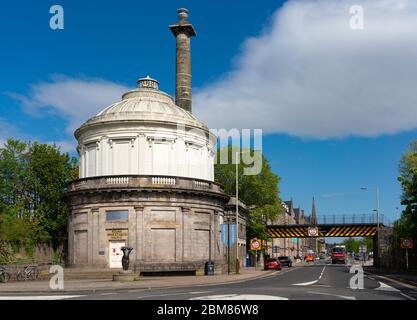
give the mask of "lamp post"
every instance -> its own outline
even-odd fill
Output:
[[[376,192],[376,204],[377,222],[377,231],[376,238],[377,254],[379,257],[379,252],[378,254],[379,248],[379,241],[380,223],[380,201],[379,188],[377,187],[371,189],[374,189]],[[361,190],[367,190],[372,188],[362,187],[361,186]],[[379,262],[378,261],[377,266],[379,265]],[[379,261],[379,258],[376,260]]]
[[[375,188],[374,188],[376,192],[376,204],[377,222],[377,231],[379,231],[380,219],[380,201],[379,188],[377,187]],[[359,189],[363,190],[367,190],[371,188],[366,187],[362,187]]]
[[[239,232],[238,229],[239,223],[238,225],[239,217],[239,194],[238,189],[239,185],[238,178],[238,166],[240,161],[239,160],[239,151],[235,151],[235,159],[236,163],[235,170],[235,177],[236,189],[235,193],[236,199],[236,210],[235,208],[236,214],[236,218],[235,216],[236,222],[236,273],[239,273],[239,249],[238,236]],[[240,150],[241,155],[245,152],[250,152],[250,150],[245,150],[247,151]]]

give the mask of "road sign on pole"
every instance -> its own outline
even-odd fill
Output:
[[[236,241],[236,224],[222,224],[221,227],[221,238],[224,245],[229,245],[227,244],[233,245]]]
[[[412,249],[413,247],[413,239],[409,237],[405,237],[400,239],[401,248],[404,248],[405,250],[406,266],[407,271],[408,269],[408,249]]]
[[[261,240],[259,240],[255,238],[250,240],[250,250],[255,250],[256,255],[255,256],[255,271],[257,266],[258,250],[259,250],[263,249],[262,248]]]
[[[400,239],[401,248],[410,249],[414,248],[413,247],[413,239],[409,237],[405,237]]]
[[[250,242],[250,250],[260,250],[262,249],[262,245],[260,240],[256,239],[251,239]]]

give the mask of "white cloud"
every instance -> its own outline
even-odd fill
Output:
[[[320,138],[332,138],[353,135],[370,137],[385,134],[392,134],[417,128],[417,2],[412,0],[367,0],[361,1],[302,0],[290,1],[274,14],[271,25],[258,37],[246,39],[234,69],[216,82],[196,90],[194,97],[194,109],[197,116],[213,128],[263,128],[266,133],[285,133],[301,137]],[[355,3],[364,7],[364,30],[351,30],[349,7]]]
[[[121,94],[130,89],[125,86],[101,79],[89,78],[73,78],[60,75],[54,76],[50,82],[43,82],[32,85],[28,95],[21,95],[13,94],[12,96],[21,102],[24,110],[33,116],[37,116],[41,117],[47,114],[56,114],[68,121],[68,126],[65,131],[70,135],[84,122],[112,103],[121,99]],[[68,146],[66,141],[64,150]]]
[[[15,126],[11,124],[5,119],[0,117],[0,147],[2,147],[7,140],[7,139],[12,138],[17,134],[19,133],[19,131]]]
[[[75,139],[73,140],[68,140],[50,141],[46,142],[46,144],[55,145],[60,148],[61,153],[65,153],[66,152],[71,153],[75,153],[76,151],[76,147],[77,143],[76,143]]]

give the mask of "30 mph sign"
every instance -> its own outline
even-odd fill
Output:
[[[402,238],[400,239],[401,243],[401,248],[412,249],[413,247],[413,242],[412,238]]]
[[[250,244],[251,251],[252,250],[261,250],[261,240],[255,239],[251,239]]]

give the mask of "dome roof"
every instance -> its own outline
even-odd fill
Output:
[[[208,130],[208,128],[189,112],[175,105],[173,98],[167,94],[159,90],[159,86],[156,80],[148,77],[138,80],[139,88],[127,92],[122,95],[122,100],[112,104],[90,119],[81,126],[75,133],[76,137],[84,129],[91,126],[111,122],[129,121],[140,122],[147,122],[151,123],[160,122],[177,124],[181,124],[187,126],[196,127],[201,129]]]

